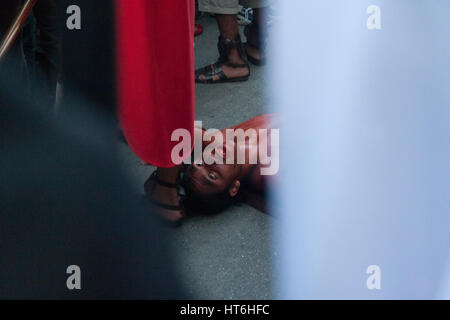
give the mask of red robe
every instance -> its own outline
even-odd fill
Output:
[[[172,131],[181,128],[187,129],[191,134],[193,144],[194,121],[195,111],[194,56],[193,52],[195,11],[194,0],[116,0],[117,55],[119,120],[126,139],[130,147],[141,159],[155,166],[166,168],[175,166],[171,159],[171,149],[179,142],[171,142]]]

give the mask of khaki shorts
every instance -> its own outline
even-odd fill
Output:
[[[272,3],[272,0],[199,0],[199,10],[201,11],[213,13],[218,14],[237,14],[239,11],[239,5],[240,5],[252,8],[261,8],[266,7]]]

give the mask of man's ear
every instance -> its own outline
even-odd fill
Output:
[[[229,189],[229,193],[231,197],[235,197],[237,194],[239,190],[240,186],[240,182],[239,180],[235,180],[232,184],[230,188]]]

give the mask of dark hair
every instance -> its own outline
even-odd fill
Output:
[[[185,178],[182,181],[182,185],[186,193],[186,197],[183,203],[185,208],[188,213],[211,214],[216,214],[221,212],[225,210],[232,205],[240,201],[239,192],[234,198],[229,194],[229,190],[231,186],[231,184],[227,186],[222,190],[218,192],[207,194],[198,194],[189,179]]]

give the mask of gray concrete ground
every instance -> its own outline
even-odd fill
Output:
[[[188,294],[195,299],[269,299],[274,297],[272,286],[272,263],[277,255],[271,244],[271,231],[275,219],[246,205],[234,206],[220,215],[189,218],[179,229],[166,229],[173,239],[173,246],[179,273]],[[264,103],[266,99],[264,87],[265,72],[264,68],[251,66],[252,77],[248,82],[230,84],[196,85],[196,119],[203,121],[204,127],[219,129],[240,123],[264,112]],[[218,55],[216,46],[218,34],[218,30],[214,19],[207,14],[199,20],[205,28],[205,33],[195,39],[196,68],[214,62]],[[137,193],[143,193],[143,184],[154,168],[140,165],[139,160],[126,145],[121,144],[120,148],[123,164],[129,172]]]

